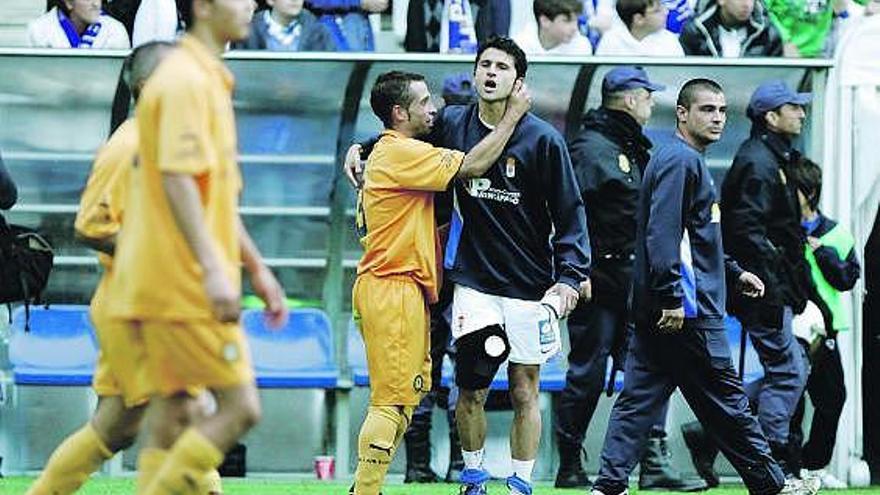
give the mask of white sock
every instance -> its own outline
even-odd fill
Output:
[[[484,449],[480,449],[474,452],[462,450],[462,455],[466,470],[467,469],[482,469],[483,465]]]
[[[511,459],[513,474],[526,482],[531,484],[531,478],[535,460],[521,460]]]

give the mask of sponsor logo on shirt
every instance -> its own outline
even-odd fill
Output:
[[[503,189],[493,188],[490,179],[484,178],[476,178],[470,180],[467,184],[466,189],[469,195],[475,198],[489,200],[516,205],[520,204],[521,193],[510,191]]]

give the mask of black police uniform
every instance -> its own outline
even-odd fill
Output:
[[[785,462],[788,456],[789,421],[805,388],[808,368],[791,331],[791,316],[803,311],[812,286],[809,270],[803,251],[805,237],[800,225],[800,210],[795,190],[786,171],[796,163],[798,156],[788,138],[770,131],[757,121],[753,126],[750,137],[740,147],[722,186],[722,225],[725,251],[745,269],[757,275],[765,284],[765,296],[754,301],[732,294],[729,311],[738,318],[749,333],[764,369],[764,376],[756,398],[759,420],[777,460]]]
[[[651,142],[643,135],[640,124],[628,113],[599,107],[586,113],[583,123],[583,130],[568,146],[588,216],[588,229],[592,243],[594,265],[591,275],[593,299],[590,303],[581,302],[569,317],[567,325],[571,347],[568,357],[569,366],[565,386],[557,401],[555,431],[564,466],[568,457],[575,456],[579,464],[581,445],[605,383],[607,360],[616,343],[624,342],[627,329],[627,303],[631,289],[636,223],[636,208],[643,171],[650,157]]]

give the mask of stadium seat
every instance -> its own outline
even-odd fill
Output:
[[[262,310],[248,310],[243,313],[242,322],[250,348],[258,386],[262,388],[320,388],[329,389],[337,387],[339,372],[335,360],[332,327],[328,317],[323,311],[311,308],[303,308],[291,312],[288,322],[284,328],[276,330],[268,327]]]
[[[305,471],[311,469],[315,456],[327,454],[329,423],[339,409],[348,407],[335,358],[333,332],[330,320],[322,310],[311,308],[292,309],[287,325],[280,329],[268,328],[262,310],[255,309],[243,311],[242,324],[249,344],[263,411],[262,420],[247,436],[243,442],[247,445],[247,464],[249,472],[271,473]],[[348,451],[344,449],[336,454],[348,457]]]
[[[94,407],[95,396],[90,387],[98,352],[93,328],[91,324],[87,305],[54,305],[49,308],[30,307],[29,331],[25,332],[26,311],[20,307],[13,311],[8,350],[13,385],[7,405],[12,406],[0,411],[0,444],[5,437],[4,469],[14,472],[41,469],[56,446],[70,433],[87,421]]]
[[[9,357],[15,385],[83,386],[91,383],[98,351],[94,331],[89,317],[88,306],[74,305],[55,305],[48,308],[34,307],[30,309],[29,332],[25,331],[25,311],[23,307],[17,308],[12,315],[12,323],[9,344]]]

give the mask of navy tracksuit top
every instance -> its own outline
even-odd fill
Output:
[[[589,275],[590,255],[584,207],[564,139],[550,124],[529,113],[521,119],[497,162],[480,178],[455,181],[455,199],[444,263],[451,281],[489,294],[537,301],[553,283],[562,282],[576,288]],[[470,150],[492,131],[479,120],[477,104],[448,106],[439,114],[429,141],[438,146],[466,151]]]
[[[672,142],[658,150],[652,157],[646,169],[639,197],[633,308],[637,326],[650,329],[658,320],[661,310],[683,307],[687,325],[709,329],[723,328],[726,295],[725,270],[738,277],[742,270],[731,260],[724,257],[720,225],[721,216],[714,183],[701,153],[677,136]]]

